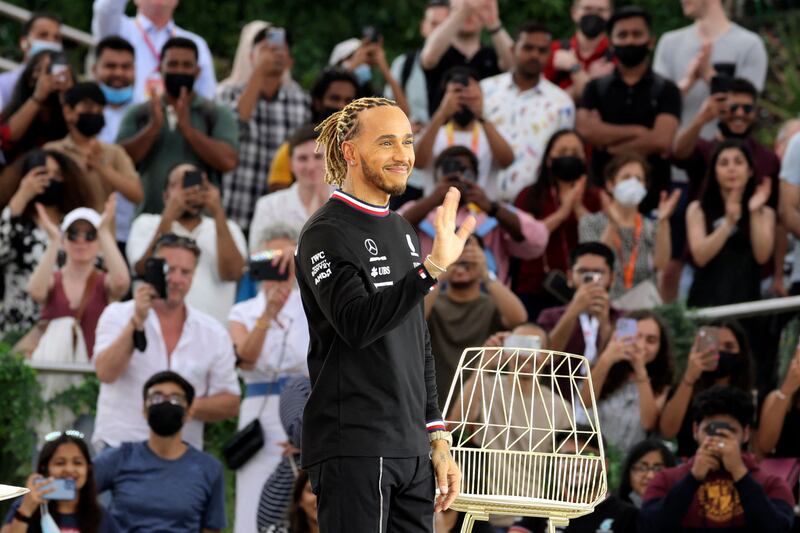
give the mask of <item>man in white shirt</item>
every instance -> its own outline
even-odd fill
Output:
[[[170,173],[164,196],[165,208],[162,214],[142,214],[134,219],[127,247],[127,257],[132,268],[137,275],[144,276],[146,260],[154,254],[159,239],[169,233],[192,238],[201,251],[194,274],[195,281],[186,297],[188,304],[226,324],[229,311],[234,302],[237,282],[241,277],[247,252],[246,242],[241,230],[235,223],[227,219],[221,204],[219,189],[210,184],[204,174],[199,182],[192,182],[192,172],[198,172],[197,168],[188,164],[177,165]]]
[[[56,14],[48,12],[34,12],[24,25],[20,36],[19,45],[23,52],[23,63],[16,68],[0,74],[0,101],[4,107],[10,103],[14,88],[26,65],[27,61],[40,52],[47,50],[58,52],[62,51],[61,20]]]
[[[98,83],[106,99],[104,110],[105,125],[97,137],[100,141],[110,144],[115,143],[120,124],[124,115],[133,102],[135,75],[135,50],[128,41],[118,36],[110,36],[100,40],[95,49],[95,63],[92,69],[93,77]],[[116,239],[123,253],[128,237],[136,205],[120,194],[117,194],[117,207],[115,219]]]
[[[484,95],[484,117],[495,125],[506,140],[511,144],[514,154],[514,163],[497,173],[497,184],[500,200],[513,201],[523,188],[535,182],[545,147],[553,133],[562,129],[573,129],[575,121],[575,105],[570,95],[541,75],[551,49],[551,32],[543,25],[529,22],[520,27],[513,49],[514,63],[513,71],[482,80],[480,85]]]
[[[194,91],[207,99],[213,100],[216,89],[216,81],[212,58],[208,45],[202,37],[177,26],[172,18],[179,0],[136,0],[137,12],[135,17],[125,16],[125,8],[128,0],[94,0],[93,7],[92,34],[97,40],[112,35],[117,35],[129,41],[136,50],[136,79],[134,94],[134,102],[140,102],[148,97],[151,89],[159,90],[161,79],[159,72],[160,60],[160,51],[170,37],[185,37],[194,41],[198,48],[200,73],[194,85]]]
[[[142,414],[144,405],[140,392],[145,382],[157,372],[169,369],[180,374],[195,387],[197,397],[191,407],[183,432],[185,441],[199,449],[203,446],[203,423],[235,417],[238,412],[240,391],[235,369],[236,362],[232,342],[225,329],[213,318],[187,304],[185,298],[190,289],[201,249],[190,239],[167,233],[155,247],[154,256],[165,261],[164,283],[167,297],[161,298],[152,284],[143,283],[135,290],[134,300],[113,303],[106,307],[98,323],[93,362],[101,383],[93,442],[99,448],[119,446],[122,442],[146,440],[149,435],[149,428]]]
[[[316,150],[316,141],[318,134],[312,124],[300,128],[288,139],[291,171],[296,181],[289,187],[261,197],[256,203],[253,219],[250,225],[249,246],[251,253],[257,253],[264,241],[264,232],[276,226],[287,226],[295,231],[299,235],[308,218],[327,201],[331,194],[331,187],[324,182],[325,169],[323,153]]]

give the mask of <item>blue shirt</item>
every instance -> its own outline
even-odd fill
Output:
[[[94,470],[98,491],[111,490],[113,495],[112,514],[125,532],[170,533],[197,533],[203,529],[220,530],[226,526],[223,469],[219,461],[189,445],[187,451],[177,460],[166,460],[154,455],[146,442],[124,443],[119,447],[102,453],[94,461]]]

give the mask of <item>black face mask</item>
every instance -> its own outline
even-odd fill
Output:
[[[563,156],[551,158],[550,171],[558,180],[566,182],[573,182],[577,180],[586,173],[586,167],[585,163],[581,158],[574,156]]]
[[[460,127],[463,128],[469,125],[474,119],[474,113],[468,108],[465,105],[461,110],[454,114],[452,118],[455,123]]]
[[[50,206],[59,205],[63,198],[64,185],[62,181],[58,181],[51,178],[50,182],[43,192],[35,197],[33,200],[34,203],[38,202],[45,206]]]
[[[605,19],[595,14],[586,14],[579,19],[579,29],[587,38],[592,39],[598,36],[604,31],[606,24]]]
[[[640,65],[646,58],[649,53],[649,44],[647,43],[637,45],[614,46],[614,54],[623,66],[630,68]]]
[[[194,75],[187,74],[167,73],[164,76],[164,84],[167,93],[174,98],[180,97],[182,87],[187,88],[187,93],[191,93],[195,80]]]
[[[185,407],[167,402],[151,405],[148,409],[148,425],[158,436],[167,437],[174,435],[180,431],[183,425],[183,420],[185,413]]]
[[[718,365],[716,369],[710,373],[714,379],[732,376],[738,372],[740,365],[739,354],[736,353],[720,351],[719,356]]]
[[[724,138],[729,139],[745,139],[749,137],[752,131],[753,127],[752,125],[747,128],[743,133],[736,133],[732,132],[724,122],[720,121],[718,127]]]
[[[101,131],[105,125],[104,115],[99,113],[80,113],[76,124],[76,128],[84,137],[93,137]]]

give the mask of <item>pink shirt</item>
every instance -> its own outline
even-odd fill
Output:
[[[482,238],[486,250],[492,253],[496,266],[495,274],[504,284],[509,285],[509,257],[515,257],[526,260],[538,258],[543,254],[549,240],[549,232],[544,224],[534,218],[530,214],[505,204],[504,207],[513,211],[519,219],[523,240],[515,241],[502,227],[499,222],[483,212],[474,213],[477,222],[475,234]],[[419,236],[422,250],[421,256],[425,257],[431,252],[433,240],[433,225],[435,218],[435,210],[432,210],[416,228]],[[460,208],[457,215],[456,223],[459,227],[470,214],[469,208],[465,206]],[[401,215],[412,207],[416,202],[412,201],[403,205],[398,211]]]

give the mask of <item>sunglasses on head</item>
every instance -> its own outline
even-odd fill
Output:
[[[66,236],[69,241],[76,242],[82,235],[86,242],[94,242],[97,238],[97,232],[94,228],[86,231],[82,231],[74,228],[69,228],[66,233]]]
[[[65,431],[55,431],[47,434],[44,438],[44,442],[51,442],[58,439],[64,435],[82,440],[85,439],[85,435],[81,432],[76,430],[67,430]]]
[[[189,237],[181,236],[172,233],[168,233],[161,236],[157,241],[155,247],[156,251],[163,246],[170,247],[180,247],[191,251],[199,256],[200,250],[195,240]]]
[[[751,113],[754,109],[754,105],[750,104],[742,104],[734,103],[729,105],[729,112],[733,113],[737,112],[740,107],[747,114]]]

